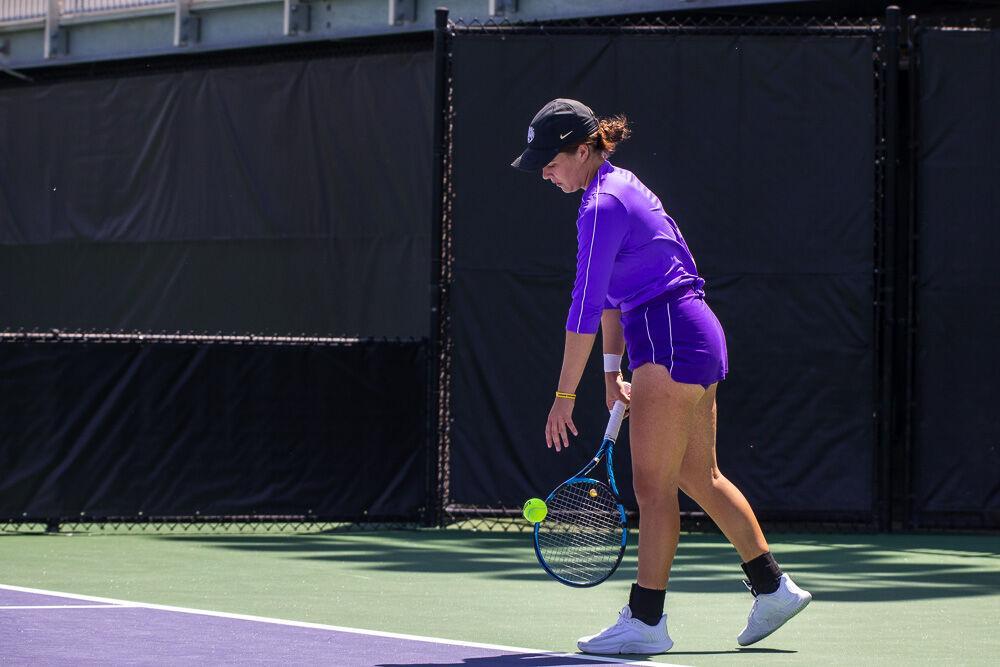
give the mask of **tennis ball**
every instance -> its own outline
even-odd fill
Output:
[[[591,488],[589,492],[590,497],[592,498],[596,498],[598,494],[597,490],[595,488]]]
[[[538,523],[544,520],[547,514],[547,508],[544,501],[538,498],[531,498],[524,503],[523,510],[524,517],[531,523]]]

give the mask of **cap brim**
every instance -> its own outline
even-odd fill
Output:
[[[536,171],[542,168],[552,160],[559,152],[559,148],[543,150],[527,148],[520,156],[511,163],[512,167],[525,171]]]

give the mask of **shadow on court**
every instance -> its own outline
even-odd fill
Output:
[[[1000,595],[1000,537],[984,535],[893,535],[773,535],[774,552],[784,567],[819,600],[826,602],[898,601]],[[274,554],[282,557],[349,563],[359,571],[467,574],[478,574],[502,580],[540,580],[544,578],[533,554],[530,533],[493,533],[457,530],[328,533],[281,535],[159,535],[157,539],[210,545],[221,549]],[[737,554],[720,535],[684,534],[681,538],[670,587],[674,592],[745,593]],[[615,577],[627,580],[636,578],[634,533],[626,557]]]
[[[499,667],[560,667],[566,665],[586,665],[592,667],[602,664],[606,665],[621,664],[620,662],[604,662],[588,659],[538,653],[540,654],[525,654],[469,658],[464,659],[459,662],[429,663],[424,662],[416,663],[381,663],[375,667],[409,667],[417,665],[424,667],[476,667],[480,666]],[[639,656],[636,660],[645,662],[645,656]],[[619,656],[625,659],[632,660],[627,656]]]
[[[590,658],[577,658],[547,654],[521,654],[514,655],[480,658],[468,658],[459,662],[437,663],[381,663],[376,667],[407,667],[418,664],[424,667],[476,667],[480,665],[486,665],[502,667],[539,667],[571,665],[586,665],[593,666],[603,664],[607,665],[622,664],[616,660],[625,660],[633,662],[647,662],[651,665],[657,664],[644,655],[631,655],[625,654],[617,656],[615,662],[603,662]],[[671,651],[660,656],[728,655],[751,654],[763,655],[770,654],[794,654],[798,651],[766,648],[745,648],[721,651]]]
[[[677,651],[671,650],[667,655],[673,656],[686,655],[756,655],[781,654],[795,654],[799,651],[787,649],[759,648],[738,648],[737,649],[706,651]],[[643,656],[637,656],[639,659]]]

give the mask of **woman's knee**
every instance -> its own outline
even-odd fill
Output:
[[[697,502],[698,498],[704,495],[704,485],[703,481],[691,475],[682,475],[678,481],[678,488],[682,491],[689,497]]]
[[[688,496],[697,502],[703,498],[715,492],[718,483],[720,479],[724,479],[721,473],[716,469],[703,469],[699,470],[682,470],[678,480],[678,488]]]
[[[650,476],[634,476],[633,487],[640,509],[644,507],[650,508],[676,503],[678,487],[677,479],[654,479]]]

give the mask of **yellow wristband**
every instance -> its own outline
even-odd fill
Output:
[[[570,393],[561,392],[557,391],[555,394],[557,398],[562,398],[572,400],[576,400],[576,394]]]

